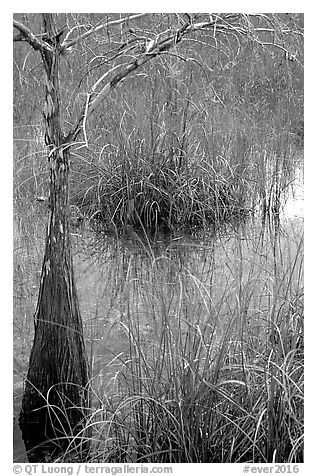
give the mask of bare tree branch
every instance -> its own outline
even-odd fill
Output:
[[[106,59],[102,63],[91,67],[86,73],[84,77],[107,63],[108,67],[93,84],[87,94],[87,100],[73,128],[67,136],[67,141],[73,141],[86,124],[89,118],[104,100],[111,90],[126,77],[155,57],[170,50],[186,36],[189,41],[198,41],[195,37],[197,32],[206,32],[202,35],[209,41],[198,40],[207,47],[219,49],[220,44],[222,50],[231,47],[222,43],[220,34],[233,35],[237,42],[237,55],[240,50],[240,37],[250,38],[253,42],[265,47],[272,46],[277,47],[288,53],[284,46],[276,44],[268,38],[261,40],[261,34],[283,34],[294,33],[285,25],[277,24],[278,28],[273,28],[276,22],[274,18],[270,19],[261,14],[253,14],[252,18],[256,17],[260,20],[269,21],[269,25],[252,23],[249,15],[233,13],[229,14],[176,14],[179,28],[174,30],[170,23],[168,29],[155,34],[151,31],[148,36],[140,36],[140,31],[128,30],[132,36],[119,44],[110,59],[109,51],[98,56]],[[144,17],[147,13],[141,13],[110,21],[105,21],[78,35],[73,39],[69,40],[70,35],[75,29],[85,27],[83,24],[70,29],[64,40],[58,47],[61,54],[71,50],[72,46],[96,33],[110,26],[119,25]],[[43,41],[45,35],[33,35],[31,31],[19,22],[14,20],[13,26],[20,32],[14,36],[14,41],[28,41],[36,49],[41,49],[48,52],[52,52],[52,47],[49,41]],[[296,60],[296,56],[293,57],[290,52],[290,58]],[[86,131],[84,129],[85,141],[87,141]]]
[[[188,14],[184,14],[186,19],[181,18],[182,26],[173,32],[169,29],[160,33],[154,38],[147,41],[141,40],[137,46],[142,47],[137,57],[134,56],[130,62],[124,65],[118,65],[114,66],[100,77],[91,88],[89,104],[84,107],[75,127],[68,137],[71,141],[75,138],[87,120],[100,105],[115,86],[126,77],[155,57],[169,50],[182,40],[184,35],[188,35],[200,31],[207,31],[211,32],[212,36],[217,45],[216,35],[221,33],[232,34],[236,37],[239,46],[239,41],[238,36],[252,36],[253,41],[260,44],[267,45],[271,43],[261,42],[256,33],[268,32],[267,33],[275,32],[272,28],[254,27],[246,16],[244,24],[237,24],[235,21],[240,19],[241,15],[237,14],[226,14],[221,16],[216,14],[209,14],[206,21],[201,21],[193,22],[194,18]],[[109,74],[113,73],[118,67],[122,69],[108,80]],[[127,20],[127,18],[107,23],[110,24],[117,24]],[[107,82],[99,92],[96,91],[97,87],[102,85],[106,79]],[[94,28],[80,37],[82,38],[96,30]],[[280,33],[289,33],[290,29],[285,29]],[[103,28],[108,24],[98,25],[98,29]],[[138,17],[143,15],[135,15],[129,19]]]
[[[13,25],[20,33],[14,36],[13,39],[15,41],[26,41],[36,50],[43,50],[43,49],[49,52],[52,52],[52,47],[47,43],[33,34],[30,29],[21,23],[15,20],[13,20]]]
[[[87,103],[85,106],[74,129],[70,133],[65,141],[74,139],[80,131],[83,126],[83,122],[99,107],[111,90],[113,88],[128,75],[155,57],[173,47],[181,41],[183,35],[190,26],[189,23],[186,23],[174,33],[159,41],[159,36],[154,40],[149,41],[144,50],[143,54],[138,58],[133,59],[129,64],[123,66],[121,71],[115,75],[112,79],[108,81],[99,93],[91,94],[91,100],[87,109]],[[101,80],[105,78],[108,74],[107,72],[105,75],[96,82],[92,88],[93,92]]]
[[[61,46],[66,49],[70,48],[71,47],[80,41],[88,37],[92,34],[105,28],[110,26],[122,24],[122,23],[140,18],[148,14],[144,13],[141,13],[116,20],[103,23],[78,36],[72,40],[67,41],[68,35],[67,36]]]

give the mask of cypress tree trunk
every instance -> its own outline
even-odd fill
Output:
[[[30,462],[51,461],[66,450],[72,437],[81,429],[85,421],[86,408],[89,400],[89,391],[88,387],[89,375],[82,326],[74,277],[69,228],[69,157],[70,153],[61,129],[59,86],[59,66],[60,56],[58,38],[51,14],[43,14],[45,28],[53,52],[41,51],[46,77],[46,95],[44,113],[46,133],[45,139],[49,152],[50,174],[50,211],[37,307],[35,314],[35,332],[19,422]]]

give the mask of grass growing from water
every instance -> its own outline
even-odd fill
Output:
[[[209,245],[203,245],[201,253],[194,253],[197,266],[183,253],[157,253],[147,242],[145,258],[134,267],[134,254],[127,251],[114,258],[109,250],[106,259],[112,268],[105,278],[80,256],[76,265],[79,279],[85,265],[90,276],[78,284],[93,370],[93,403],[89,425],[92,437],[84,432],[79,436],[91,442],[91,461],[189,462],[193,461],[238,462],[303,461],[303,359],[301,338],[303,325],[302,276],[302,244],[298,243],[296,252],[281,251],[278,244],[265,250],[259,241],[251,258],[242,238],[234,246],[234,258],[223,246],[223,255],[216,259]],[[197,233],[253,214],[258,206],[266,217],[279,216],[283,199],[283,192],[293,179],[303,144],[303,105],[302,74],[295,62],[287,60],[282,49],[273,55],[247,40],[242,46],[240,59],[215,52],[215,58],[200,45],[192,50],[185,42],[179,51],[186,58],[193,55],[194,62],[164,55],[148,69],[124,82],[104,102],[99,114],[88,124],[86,142],[72,147],[71,202],[75,213],[73,234],[80,240],[79,223],[99,229],[114,229],[118,235],[133,233],[133,228],[149,233],[165,230]],[[38,198],[47,195],[48,166],[41,121],[42,114],[37,87],[30,76],[27,95],[16,77],[15,86],[19,106],[15,111],[14,191],[17,233],[22,239],[15,242],[15,333],[17,386],[21,385],[32,340],[32,317],[35,307],[44,242],[45,204],[40,212]],[[69,448],[64,461],[71,459],[79,439],[68,434]],[[78,82],[74,67],[74,88]]]
[[[78,212],[99,227],[120,233],[128,226],[149,230],[197,231],[251,214],[260,203],[265,213],[279,213],[281,192],[292,181],[294,170],[303,146],[303,103],[302,70],[276,52],[273,56],[246,42],[241,53],[241,60],[231,68],[224,67],[219,57],[211,70],[200,71],[196,63],[163,57],[142,75],[132,76],[108,97],[88,128],[86,142],[79,142],[71,148],[72,167],[71,202],[78,207]],[[17,113],[15,136],[15,196],[22,202],[47,194],[47,180],[48,168],[40,118],[42,113],[35,107],[33,123]],[[189,54],[184,43],[184,55]],[[204,52],[198,49],[198,58]]]
[[[247,222],[245,230],[225,230],[222,236],[206,236],[203,241],[162,238],[159,246],[133,233],[128,235],[127,242],[113,239],[111,247],[107,237],[73,230],[76,272],[86,336],[93,373],[91,414],[86,429],[78,435],[66,434],[70,449],[64,456],[63,461],[82,460],[81,443],[89,440],[91,452],[85,459],[94,462],[303,462],[303,245],[300,230],[287,231],[268,226],[260,234],[257,223]],[[22,212],[16,223],[15,262],[15,373],[17,390],[21,385],[32,341],[32,316],[35,306],[43,248],[46,210],[39,212],[37,203]],[[131,240],[140,246],[131,246]]]
[[[92,462],[141,462],[145,463],[190,462],[303,462],[303,333],[302,238],[286,241],[280,234],[270,238],[267,233],[251,239],[242,232],[230,238],[224,238],[210,246],[193,242],[190,250],[185,251],[181,244],[163,254],[151,248],[138,257],[121,248],[122,260],[115,258],[118,249],[107,252],[107,266],[100,274],[107,284],[107,294],[99,293],[96,312],[97,328],[86,322],[87,341],[94,345],[91,415],[87,427],[91,451],[88,460]],[[74,458],[74,448],[79,441],[69,435],[70,447],[63,460],[68,461]],[[99,275],[97,292],[104,288]],[[80,435],[85,442],[84,430]]]
[[[245,130],[230,130],[220,138],[214,133],[197,134],[189,150],[173,147],[171,141],[163,151],[153,151],[145,140],[137,140],[133,135],[123,140],[124,147],[120,145],[109,152],[103,149],[95,154],[91,149],[88,153],[89,158],[79,151],[74,152],[75,163],[72,201],[85,216],[100,229],[113,230],[120,233],[130,226],[136,229],[144,229],[152,233],[164,230],[193,232],[241,219],[254,213],[257,206],[261,206],[264,213],[270,216],[279,214],[283,192],[290,184],[294,178],[294,173],[301,154],[287,141],[281,145],[276,137],[271,145],[263,144],[255,136],[253,145]],[[274,149],[282,147],[281,155]]]
[[[149,231],[206,228],[212,224],[239,217],[248,212],[244,205],[245,198],[241,192],[243,179],[236,177],[230,167],[223,174],[217,173],[208,161],[202,159],[198,161],[194,159],[185,165],[179,165],[180,157],[175,151],[168,155],[156,155],[151,161],[142,153],[123,161],[115,160],[118,164],[114,169],[109,163],[99,166],[97,180],[94,174],[90,177],[88,172],[85,190],[78,190],[75,196],[74,201],[85,214],[95,219],[109,228],[124,229],[128,225],[138,228],[143,228]],[[87,187],[89,180],[93,184]]]

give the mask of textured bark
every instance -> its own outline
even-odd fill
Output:
[[[74,277],[69,228],[69,149],[65,143],[61,128],[59,96],[59,47],[51,14],[44,14],[44,22],[50,43],[53,47],[51,52],[44,48],[41,52],[46,74],[46,95],[44,113],[46,130],[45,139],[49,151],[50,173],[50,213],[37,307],[35,314],[35,335],[29,363],[29,367],[20,416],[20,426],[30,462],[51,461],[65,451],[73,437],[84,425],[89,394],[88,387],[89,375],[82,326]]]

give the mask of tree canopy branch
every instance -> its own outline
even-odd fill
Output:
[[[149,36],[145,30],[145,36],[138,34],[144,30],[136,32],[132,29],[128,31],[133,37],[129,37],[122,43],[118,45],[114,55],[103,62],[108,64],[115,59],[118,64],[112,63],[107,71],[102,73],[90,88],[84,106],[73,127],[67,136],[66,142],[74,140],[85,125],[87,120],[100,105],[112,89],[127,76],[157,56],[170,50],[186,36],[190,40],[195,41],[196,32],[204,32],[212,42],[205,45],[211,48],[218,48],[218,43],[222,41],[218,34],[234,35],[240,46],[239,37],[246,37],[263,47],[274,46],[288,52],[285,47],[266,38],[261,40],[261,34],[275,35],[274,20],[265,18],[266,25],[259,23],[254,25],[249,19],[249,15],[239,14],[189,14],[185,13],[181,16],[177,14],[178,26],[172,27],[170,23],[168,29]],[[90,29],[72,39],[69,39],[74,30],[86,25],[75,26],[69,30],[63,42],[59,44],[59,53],[63,54],[70,50],[73,45],[110,26],[119,25],[144,17],[147,13],[131,14],[113,21],[103,21]],[[13,36],[14,41],[27,41],[34,49],[51,52],[53,47],[49,41],[45,41],[45,33],[41,35],[34,35],[28,27],[13,19],[13,25],[19,32]],[[288,34],[292,32],[286,25],[279,24],[278,34]],[[260,19],[264,19],[262,15],[253,14]],[[63,29],[55,37],[63,35]]]
[[[185,23],[183,26],[168,36],[158,41],[158,37],[154,40],[149,41],[147,45],[145,45],[144,51],[139,58],[135,58],[128,64],[123,67],[121,71],[116,74],[113,78],[106,83],[99,93],[93,93],[93,92],[102,79],[106,77],[109,72],[106,74],[95,83],[92,88],[92,92],[90,95],[90,101],[88,105],[86,104],[73,131],[68,135],[67,140],[75,138],[78,133],[87,119],[99,106],[114,87],[127,76],[150,60],[171,48],[181,41],[182,37],[186,30],[190,27],[190,23]]]
[[[67,137],[71,140],[74,139],[88,119],[104,100],[109,93],[119,82],[153,58],[169,50],[182,40],[182,36],[204,30],[211,31],[215,40],[218,33],[234,33],[240,36],[252,36],[253,41],[264,45],[257,36],[257,33],[266,32],[274,32],[274,29],[260,27],[254,28],[250,24],[241,25],[235,25],[235,20],[239,20],[239,14],[219,16],[210,14],[205,21],[194,21],[192,16],[185,14],[186,20],[182,17],[182,25],[179,29],[172,31],[169,29],[164,32],[159,33],[154,39],[150,39],[147,42],[143,40],[141,53],[140,53],[126,64],[114,66],[97,80],[91,88],[87,101],[80,115],[76,125]],[[75,42],[110,24],[118,24],[128,20],[138,18],[145,14],[140,14],[100,25],[73,40]],[[70,41],[61,46],[68,47],[72,45]],[[113,73],[118,67],[122,68],[119,72]],[[289,33],[290,30],[286,29],[283,33]],[[113,72],[112,79],[107,77]],[[100,86],[99,92],[95,89]]]
[[[44,41],[43,41],[32,33],[31,30],[21,23],[14,19],[13,20],[13,25],[19,32],[19,34],[15,35],[13,38],[14,41],[26,41],[36,50],[41,50],[43,49],[49,52],[53,51],[52,50],[52,47]]]
[[[142,14],[138,14],[115,20],[106,22],[99,25],[83,33],[72,40],[67,41],[67,36],[61,46],[66,49],[70,48],[71,47],[80,41],[88,37],[92,34],[100,30],[113,25],[118,25],[124,23],[124,22],[134,20],[142,17],[148,14],[146,13],[140,13]]]

